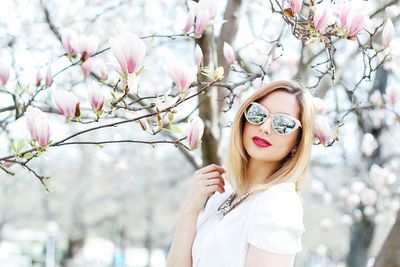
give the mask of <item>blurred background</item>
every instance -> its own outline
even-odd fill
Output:
[[[394,260],[399,247],[400,167],[399,91],[400,61],[398,29],[400,13],[400,1],[365,1],[368,19],[357,40],[334,39],[336,51],[331,62],[335,63],[335,80],[328,74],[321,77],[327,58],[326,47],[318,42],[305,43],[296,38],[278,10],[278,2],[288,8],[289,1],[215,1],[216,17],[201,38],[194,38],[191,29],[188,35],[182,34],[192,4],[185,1],[145,0],[105,1],[3,0],[0,9],[0,63],[10,65],[10,80],[1,87],[2,95],[0,102],[1,113],[0,160],[14,153],[9,144],[30,139],[24,116],[16,116],[21,110],[7,107],[19,101],[26,104],[39,87],[34,84],[39,72],[43,80],[50,67],[54,78],[50,88],[40,90],[32,104],[47,112],[51,120],[52,140],[59,140],[84,129],[89,125],[75,122],[68,123],[52,106],[48,91],[58,89],[73,91],[81,100],[81,113],[90,114],[85,88],[89,80],[98,78],[94,66],[89,75],[82,74],[83,68],[65,55],[62,38],[67,29],[99,38],[96,58],[106,64],[108,77],[102,88],[110,102],[110,84],[118,84],[119,76],[111,65],[110,38],[115,38],[123,32],[130,32],[142,36],[147,48],[144,73],[139,78],[139,90],[128,97],[163,94],[171,91],[171,81],[163,66],[179,58],[190,66],[195,66],[195,43],[199,44],[204,53],[203,64],[212,69],[222,65],[226,73],[222,81],[226,86],[214,87],[205,94],[181,103],[174,118],[181,132],[163,131],[154,136],[144,131],[137,121],[97,130],[74,137],[74,142],[129,139],[151,141],[185,137],[189,117],[196,113],[204,120],[206,127],[200,149],[189,151],[169,143],[115,143],[103,145],[69,145],[52,147],[29,162],[29,170],[18,164],[1,169],[15,173],[0,172],[0,267],[75,267],[92,266],[161,267],[165,265],[179,210],[188,192],[194,171],[211,163],[224,165],[231,122],[240,103],[263,83],[278,79],[301,79],[319,100],[319,113],[326,123],[321,129],[328,141],[314,145],[310,170],[303,189],[305,231],[303,238],[303,250],[297,255],[295,266],[350,266],[390,266],[377,264],[377,257]],[[381,53],[382,25],[390,18],[394,25],[393,50]],[[118,116],[103,119],[108,123],[145,114],[147,109],[136,111],[120,109],[115,111]],[[229,43],[235,51],[236,64],[229,66],[223,56],[223,42]],[[49,193],[32,171],[51,178],[45,180]],[[306,17],[313,1],[304,1],[302,13]],[[154,100],[161,107],[170,104],[169,99]],[[207,81],[205,75],[196,82]]]

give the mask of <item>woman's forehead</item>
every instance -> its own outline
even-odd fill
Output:
[[[292,94],[288,92],[284,91],[273,91],[263,98],[256,101],[257,102],[263,106],[268,109],[269,112],[274,113],[284,113],[292,116],[297,117],[300,112],[300,110],[296,97]]]

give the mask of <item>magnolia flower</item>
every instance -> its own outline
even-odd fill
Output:
[[[367,188],[360,194],[362,204],[365,206],[371,206],[375,205],[376,202],[378,197],[377,194],[378,193],[374,190]]]
[[[100,87],[97,82],[91,81],[87,89],[88,95],[89,100],[93,109],[97,111],[98,111],[102,110],[104,102],[104,95]]]
[[[360,1],[351,1],[353,2],[345,1],[347,2],[341,1],[337,1],[336,6],[337,18],[336,23],[338,27],[346,31],[349,37],[355,36],[359,32],[364,28],[367,20],[367,16],[366,11],[364,7],[364,3]]]
[[[46,114],[39,109],[34,107],[29,106],[27,109],[25,114],[27,126],[30,133],[31,137],[32,140],[37,141],[40,147],[43,148],[47,146],[50,140],[51,136],[51,130],[50,128],[48,119]]]
[[[189,12],[187,16],[186,22],[183,30],[186,33],[188,33],[192,27],[194,23],[195,17],[195,12],[192,8],[190,11],[189,9]]]
[[[354,36],[359,32],[364,29],[366,22],[367,17],[366,17],[365,13],[364,13],[358,12],[360,13],[355,13],[348,16],[346,23],[346,28],[350,37]]]
[[[393,106],[395,106],[399,100],[400,98],[400,90],[399,86],[395,85],[390,85],[392,86],[388,86],[386,89],[385,97],[388,102]]]
[[[92,60],[93,59],[89,58],[86,60],[80,65],[84,76],[85,77],[89,76],[92,66]]]
[[[371,156],[372,154],[378,147],[379,146],[373,135],[370,133],[365,133],[362,139],[361,150],[367,157]]]
[[[316,115],[315,124],[315,130],[314,134],[320,141],[320,142],[326,146],[328,143],[331,130],[330,126],[325,116],[320,115]]]
[[[346,202],[350,207],[354,207],[353,208],[358,206],[361,200],[359,194],[353,193],[349,193],[351,194],[347,195]]]
[[[197,44],[196,43],[195,52],[195,61],[197,66],[200,66],[202,63],[203,57],[203,53],[199,45]]]
[[[45,77],[45,85],[46,87],[50,87],[52,84],[53,82],[52,71],[50,66],[47,70]]]
[[[211,20],[209,12],[207,9],[203,9],[199,11],[198,11],[196,16],[195,35],[196,38],[200,38],[210,21]]]
[[[99,39],[97,36],[93,35],[86,36],[84,35],[78,35],[71,40],[71,45],[73,49],[77,52],[81,54],[81,57],[83,61],[85,61],[97,51],[99,43]]]
[[[324,2],[321,4],[316,5],[314,14],[313,19],[314,27],[320,32],[325,32],[325,31],[327,27],[328,26],[333,23],[332,18],[333,18],[331,12],[331,7],[330,3],[326,2]]]
[[[37,70],[35,78],[35,85],[36,87],[40,86],[40,85],[42,78],[40,70]]]
[[[294,12],[299,13],[300,13],[303,2],[303,0],[289,0],[290,7]]]
[[[92,72],[96,74],[100,79],[104,81],[108,79],[108,75],[107,70],[105,63],[102,60],[98,59],[94,59],[92,63]]]
[[[168,75],[170,79],[174,82],[180,93],[184,93],[187,91],[191,84],[194,80],[194,74],[191,68],[184,63],[182,62],[173,62],[168,65],[167,70]]]
[[[0,79],[3,85],[4,85],[8,82],[10,73],[10,69],[9,65],[3,64],[5,63],[0,63]]]
[[[79,117],[80,113],[79,106],[79,102],[76,96],[74,95],[70,92],[63,90],[55,90],[52,95],[52,99],[54,107],[69,120],[70,119],[74,118],[75,116]]]
[[[343,225],[348,226],[352,225],[353,221],[351,216],[346,214],[344,215],[342,215],[340,221]]]
[[[395,34],[395,30],[392,22],[390,18],[388,18],[383,28],[382,33],[382,42],[385,47],[388,47],[393,39]]]
[[[225,42],[224,41],[223,50],[224,57],[228,64],[233,64],[235,61],[235,56],[233,48],[227,43]]]
[[[146,47],[144,42],[135,34],[125,33],[120,35],[115,39],[111,39],[110,44],[111,42],[111,49],[113,54],[115,58],[118,62],[120,66],[120,70],[124,75],[137,72],[140,64],[143,62],[146,52]]]
[[[371,216],[375,215],[375,208],[370,206],[366,206],[365,208],[364,206],[363,213],[368,217],[373,217]]]
[[[201,144],[201,139],[203,135],[204,131],[204,123],[201,118],[197,116],[189,121],[187,133],[188,143],[191,150],[194,150],[198,148]]]
[[[74,54],[75,52],[74,48],[73,47],[73,43],[77,37],[77,35],[75,31],[68,29],[66,29],[63,33],[61,38],[62,40],[62,44],[64,48],[67,55],[70,56]]]

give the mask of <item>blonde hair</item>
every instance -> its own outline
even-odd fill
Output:
[[[265,190],[276,184],[290,181],[295,183],[297,192],[301,191],[307,171],[308,171],[312,145],[314,141],[314,116],[313,95],[300,83],[293,81],[279,80],[264,85],[242,103],[235,116],[232,126],[231,134],[227,150],[226,169],[227,180],[231,183],[236,190],[242,194],[248,191],[251,185],[249,181],[245,179],[246,172],[249,160],[249,156],[244,148],[242,139],[245,120],[244,113],[250,103],[266,96],[270,93],[276,90],[285,90],[295,96],[300,107],[300,120],[303,128],[298,128],[300,132],[295,153],[291,158],[290,154],[282,160],[278,170],[274,172],[271,176],[267,177],[265,183],[257,185],[254,189],[257,191]]]

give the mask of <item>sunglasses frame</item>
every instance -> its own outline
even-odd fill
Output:
[[[273,113],[273,114],[264,106],[257,102],[251,102],[245,110],[244,115],[246,119],[250,124],[255,125],[260,125],[264,123],[268,118],[270,115],[271,117],[271,128],[279,135],[287,135],[292,133],[300,127],[302,128],[301,122],[296,118],[288,114],[282,113]],[[292,132],[284,134],[278,133],[273,126],[272,121],[273,123],[273,117],[276,115],[282,115],[288,117],[289,117],[295,121],[296,125]],[[254,123],[250,121],[247,117],[247,113],[248,109],[254,104],[260,107],[267,115],[260,123]]]

